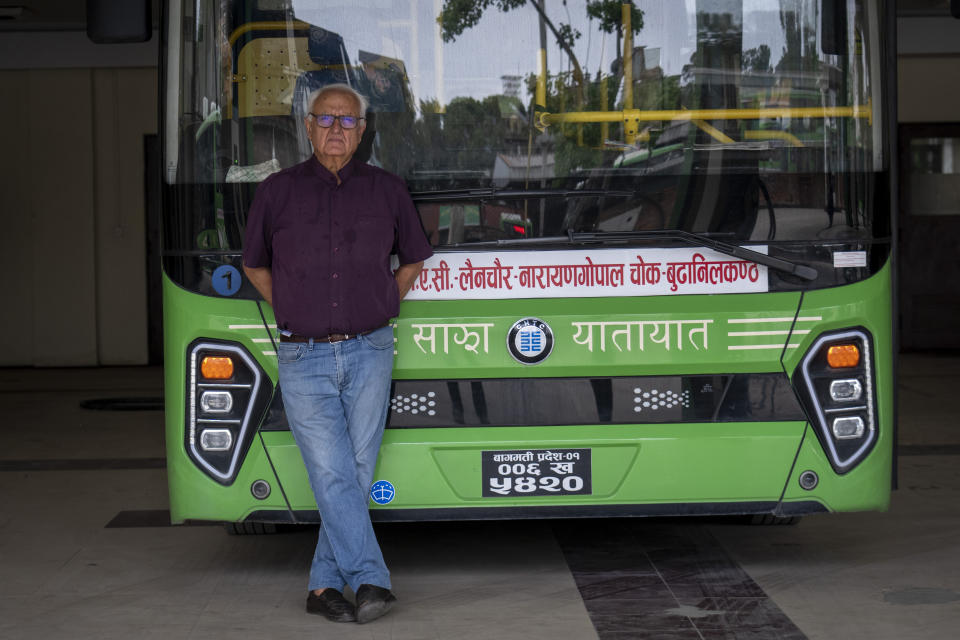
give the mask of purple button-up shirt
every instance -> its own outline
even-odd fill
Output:
[[[353,334],[382,326],[399,312],[399,292],[390,265],[390,254],[396,253],[401,264],[418,263],[433,254],[406,186],[400,177],[353,159],[339,171],[341,182],[313,156],[304,162],[269,176],[258,188],[247,220],[243,259],[245,266],[271,268],[273,305],[278,327],[306,337],[323,337],[333,333]]]

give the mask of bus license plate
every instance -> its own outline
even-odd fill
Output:
[[[532,450],[482,451],[483,497],[547,496],[552,495],[590,495],[592,491],[591,449],[565,449],[545,450]]]

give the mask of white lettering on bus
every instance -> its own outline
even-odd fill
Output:
[[[414,324],[410,326],[418,331],[412,338],[423,354],[428,352],[422,343],[428,343],[430,354],[436,354],[437,330],[442,331],[442,350],[444,354],[449,354],[449,341],[452,333],[452,338],[455,345],[461,346],[467,351],[478,354],[481,346],[484,353],[488,353],[489,335],[489,329],[495,325],[491,323],[440,323],[436,324]],[[482,333],[478,330],[482,329]]]
[[[572,322],[571,325],[577,330],[572,340],[577,344],[585,346],[593,353],[595,341],[595,328],[598,338],[600,351],[605,353],[607,345],[607,329],[610,328],[609,339],[620,352],[632,352],[633,343],[632,338],[635,333],[637,340],[637,348],[642,352],[645,347],[645,339],[661,345],[669,352],[671,348],[671,336],[675,336],[672,343],[679,350],[683,350],[685,339],[697,350],[705,350],[709,349],[708,336],[708,326],[713,323],[713,319],[698,319],[692,320],[624,321],[596,322]],[[700,338],[699,345],[695,338]],[[682,334],[686,328],[686,335]],[[647,328],[651,329],[648,334]]]

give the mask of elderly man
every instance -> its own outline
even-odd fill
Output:
[[[395,601],[388,571],[369,519],[368,498],[387,414],[394,348],[393,331],[388,324],[432,251],[402,179],[353,158],[365,128],[366,99],[346,85],[330,85],[310,94],[305,125],[315,153],[307,161],[269,176],[258,188],[247,222],[244,255],[244,272],[275,312],[279,336],[278,351],[279,380],[290,428],[303,457],[322,522],[310,574],[307,611],[341,622],[368,622],[386,613]],[[348,584],[357,596],[355,608],[341,593]],[[398,255],[400,266],[394,275],[389,264],[391,253]]]

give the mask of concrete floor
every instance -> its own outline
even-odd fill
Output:
[[[794,527],[757,527],[704,519],[393,524],[377,528],[401,602],[387,617],[368,625],[337,625],[303,613],[306,573],[316,532],[309,530],[250,537],[229,536],[218,526],[168,527],[161,520],[167,506],[161,411],[112,412],[81,409],[80,401],[106,397],[158,397],[163,391],[160,369],[0,370],[0,569],[0,638],[273,638],[304,632],[328,638],[701,638],[892,638],[954,638],[960,623],[960,424],[946,403],[960,381],[960,358],[902,357],[900,388],[900,485],[889,512],[810,516]]]

